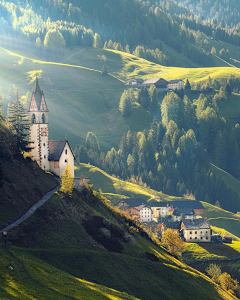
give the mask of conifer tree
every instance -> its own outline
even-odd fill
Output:
[[[28,135],[29,126],[27,114],[26,114],[23,106],[20,101],[18,93],[18,91],[16,91],[15,98],[15,102],[10,105],[9,110],[9,118],[8,120],[11,125],[14,134],[15,140],[14,138],[15,154],[17,154],[22,151],[29,152],[31,149],[29,143],[26,139]]]
[[[102,48],[103,47],[100,35],[96,33],[95,32],[93,46],[95,48]]]
[[[191,90],[191,86],[189,81],[187,78],[185,85],[185,89],[187,90]]]
[[[108,70],[106,65],[104,64],[101,71],[101,75],[103,76],[107,76],[108,74]]]
[[[70,164],[67,164],[65,170],[62,175],[61,178],[61,187],[60,191],[61,191],[71,196],[73,191],[74,186],[73,181],[73,177],[71,175],[71,169],[69,165]]]

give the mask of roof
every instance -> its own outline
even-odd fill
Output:
[[[193,219],[195,220],[187,219],[182,220],[182,227],[184,227],[186,229],[193,229],[191,230],[198,229],[211,229],[211,227],[209,221],[208,222],[207,218],[201,218],[197,219]]]
[[[180,229],[181,221],[178,221],[174,222],[164,222],[164,224],[166,227],[167,228],[176,229]]]
[[[147,205],[143,204],[137,207],[135,207],[136,209],[140,211],[141,209],[147,207],[145,206]],[[148,208],[149,208],[149,207],[148,206]]]
[[[42,97],[44,97],[43,91],[41,90],[38,80],[37,76],[36,78],[35,87],[32,93],[32,97],[30,103],[29,110],[30,112],[31,102],[32,104],[32,99],[34,98],[38,111],[40,110],[42,101]],[[46,106],[46,103],[45,104]]]
[[[200,209],[204,209],[204,208],[201,202],[196,200],[185,200],[181,201],[177,201],[159,202],[155,201],[150,203],[151,207],[166,207],[167,205],[171,206],[175,208],[183,208]]]
[[[181,216],[181,214],[188,215],[193,215],[195,214],[192,208],[176,208],[173,213],[174,216]]]
[[[149,203],[147,203],[144,199],[140,198],[132,198],[128,199],[123,199],[123,201],[131,207],[138,207],[143,204],[145,205],[149,205]]]
[[[174,84],[180,82],[181,81],[182,82],[184,81],[180,79],[178,80],[171,80],[167,83],[172,84]]]
[[[59,161],[60,158],[64,149],[65,145],[68,144],[69,148],[70,148],[73,155],[74,156],[73,152],[67,140],[50,140],[49,143],[49,161]]]
[[[123,205],[118,206],[119,209],[124,211],[125,210],[130,206],[126,204],[121,204]]]
[[[164,80],[166,79],[160,78],[152,78],[150,79],[149,79],[143,82],[143,85],[150,85],[152,84],[159,85],[163,86],[168,84],[168,81]]]

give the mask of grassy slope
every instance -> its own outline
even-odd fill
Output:
[[[111,176],[105,172],[98,168],[91,165],[82,163],[79,167],[75,169],[75,175],[81,177],[91,177],[91,182],[94,186],[95,189],[99,187],[101,188],[102,192],[107,194],[109,193],[114,194],[115,202],[123,196],[134,198],[139,197],[147,200],[151,199],[155,196],[159,197],[163,201],[180,200],[184,198],[171,196],[166,195],[161,192],[158,192],[149,188],[146,188],[133,183],[127,182],[120,180],[115,177]],[[121,196],[119,194],[121,190]],[[114,196],[109,196],[112,197]]]
[[[116,178],[111,176],[100,169],[96,167],[86,164],[80,164],[80,168],[77,168],[75,171],[76,176],[80,176],[90,177],[93,184],[95,188],[100,187],[105,196],[115,205],[122,197],[129,197],[131,198],[138,197],[142,198],[146,200],[152,199],[153,195],[158,196],[161,201],[182,200],[185,198],[179,197],[175,197],[166,195],[162,193],[146,188],[140,186],[132,183],[122,181]],[[216,232],[225,229],[229,234],[233,234],[235,239],[239,241],[240,235],[240,228],[239,224],[240,220],[240,216],[227,211],[205,202],[202,202],[205,208],[204,215],[206,217],[210,220],[211,225],[215,227],[214,229]],[[121,189],[121,196],[119,194]]]
[[[91,282],[75,277],[40,260],[19,249],[14,249],[14,251],[9,252],[0,250],[1,254],[0,260],[1,280],[0,299],[50,299],[84,299],[89,300],[96,299],[105,300],[109,299],[116,300],[125,299],[132,300],[137,298]],[[12,271],[8,269],[9,265],[13,266],[14,270]]]
[[[10,233],[10,241],[19,247],[21,245],[28,248],[9,247],[11,253],[14,257],[1,255],[0,268],[4,270],[10,263],[14,264],[14,273],[7,271],[0,278],[1,287],[0,296],[7,297],[13,293],[21,299],[20,295],[24,295],[22,299],[33,299],[29,297],[36,294],[31,290],[37,285],[36,292],[39,292],[38,299],[44,299],[46,290],[41,289],[45,286],[53,298],[55,293],[60,299],[65,299],[68,287],[71,299],[90,299],[92,290],[99,294],[99,299],[105,299],[103,295],[108,299],[132,299],[95,284],[99,284],[110,287],[120,291],[124,291],[139,298],[149,300],[158,298],[160,294],[162,299],[233,299],[230,295],[226,294],[218,287],[211,283],[209,279],[200,273],[168,255],[165,251],[139,235],[132,235],[128,233],[128,228],[123,222],[115,218],[111,211],[95,199],[86,197],[82,199],[75,195],[73,199],[66,197],[61,197],[56,194],[53,198],[37,211],[25,224],[20,226]],[[114,228],[129,236],[128,241],[120,239],[123,249],[122,253],[98,250],[101,242],[95,243],[98,233],[92,232],[90,237],[85,225],[94,226],[93,220],[96,216],[104,218],[104,223],[110,230]],[[147,252],[151,253],[158,257],[159,262],[154,262],[142,257]],[[29,276],[34,285],[30,284],[29,280],[24,280],[24,275]],[[86,298],[80,298],[81,289],[86,293]],[[119,298],[111,296],[111,292],[117,294]],[[113,236],[108,238],[110,243]],[[82,277],[86,280],[78,280]]]
[[[73,148],[84,140],[88,131],[94,131],[97,135],[102,149],[108,149],[112,147],[117,147],[123,133],[129,129],[139,131],[149,127],[153,117],[140,107],[136,109],[130,117],[123,119],[118,110],[119,99],[125,87],[121,80],[134,76],[142,78],[157,77],[162,77],[166,79],[186,78],[197,81],[207,79],[210,74],[212,78],[227,77],[231,74],[239,75],[239,70],[235,68],[178,68],[161,66],[123,52],[90,48],[85,49],[77,48],[73,50],[66,50],[60,63],[43,61],[31,52],[21,52],[22,56],[13,52],[0,48],[0,67],[4,76],[0,76],[0,83],[5,95],[10,83],[14,83],[18,86],[20,95],[32,90],[36,69],[39,73],[41,86],[44,90],[50,113],[50,139],[62,139],[67,134]],[[102,77],[99,72],[103,64],[102,55],[106,55],[108,69],[112,76]],[[6,112],[6,102],[3,108]],[[140,118],[145,122],[139,122]]]
[[[215,227],[213,231],[220,232],[223,228],[229,233],[225,233],[227,234],[230,233],[234,235],[236,240],[239,240],[240,236],[240,216],[236,214],[227,211],[210,204],[205,202],[202,202],[205,208],[204,212],[204,216],[208,218],[210,222],[211,225]]]
[[[200,259],[209,260],[219,258],[223,259],[240,257],[240,242],[238,241],[234,241],[233,244],[216,244],[198,243],[200,244],[195,243],[191,243],[187,244],[187,250],[183,255],[183,257],[184,261],[193,260],[193,259],[197,259],[202,260]]]

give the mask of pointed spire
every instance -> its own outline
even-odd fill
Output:
[[[38,75],[36,72],[36,79],[34,91],[36,93],[37,92],[41,93],[41,90],[39,84],[37,75]]]

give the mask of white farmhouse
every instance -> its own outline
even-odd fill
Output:
[[[177,90],[185,88],[184,87],[184,82],[181,80],[171,80],[168,82],[167,89],[177,89]]]
[[[152,222],[153,218],[153,212],[151,208],[147,206],[143,206],[145,207],[141,207],[139,210],[139,214],[141,223]]]
[[[184,240],[187,242],[211,242],[211,236],[212,230],[211,232],[211,227],[207,218],[202,218],[198,219],[193,219],[195,220],[186,219],[182,220],[181,226],[181,230],[183,234]]]
[[[43,91],[41,90],[38,82],[38,78],[36,78],[35,88],[32,93],[32,96],[28,112],[29,122],[30,127],[29,130],[29,140],[33,148],[31,151],[32,156],[39,164],[44,170],[49,171],[54,173],[60,177],[64,171],[67,164],[70,166],[71,172],[72,177],[74,177],[74,156],[70,146],[67,140],[59,141],[49,141],[49,131],[48,114],[48,110]]]

